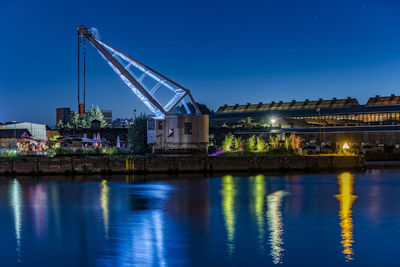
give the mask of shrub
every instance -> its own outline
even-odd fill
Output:
[[[232,151],[233,151],[233,149],[232,145],[234,137],[232,133],[229,133],[229,134],[225,136],[225,138],[223,142],[223,151],[227,152]]]

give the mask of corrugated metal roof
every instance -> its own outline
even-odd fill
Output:
[[[384,97],[377,95],[375,97],[371,97],[368,101],[366,105],[367,106],[373,106],[392,105],[400,105],[400,96],[396,96],[393,94],[390,96],[384,96]]]
[[[320,99],[311,101],[307,99],[304,101],[300,101],[282,102],[284,101],[267,103],[252,104],[248,103],[245,105],[241,105],[237,104],[232,106],[224,105],[219,108],[216,113],[219,114],[233,113],[254,112],[272,111],[295,110],[315,110],[319,108],[340,108],[356,106],[360,105],[357,99],[349,97],[345,99],[335,99],[326,100]]]

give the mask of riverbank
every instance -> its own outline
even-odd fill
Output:
[[[223,156],[213,157],[197,155],[195,156],[164,156],[142,157],[100,157],[87,156],[83,157],[69,156],[64,156],[51,158],[41,157],[0,158],[0,175],[33,175],[70,174],[95,174],[104,173],[113,174],[160,173],[203,173],[210,174],[218,172],[252,172],[275,171],[311,171],[334,170],[360,170],[365,168],[365,162],[364,157],[358,156]]]

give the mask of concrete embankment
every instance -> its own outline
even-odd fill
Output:
[[[363,157],[355,156],[243,156],[221,156],[217,157],[199,156],[170,156],[148,157],[79,157],[61,156],[52,158],[40,157],[4,158],[0,158],[0,175],[7,175],[74,174],[118,173],[189,173],[200,172],[204,173],[225,172],[252,172],[275,171],[310,171],[363,169],[365,166],[365,161]]]

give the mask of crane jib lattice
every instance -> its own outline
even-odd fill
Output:
[[[200,115],[200,112],[189,90],[183,87],[161,74],[119,50],[102,40],[96,28],[87,29],[85,26],[79,26],[78,31],[79,35],[82,40],[87,40],[96,48],[99,53],[124,82],[149,109],[157,118],[163,119],[167,115],[182,112],[189,114],[193,114]]]

